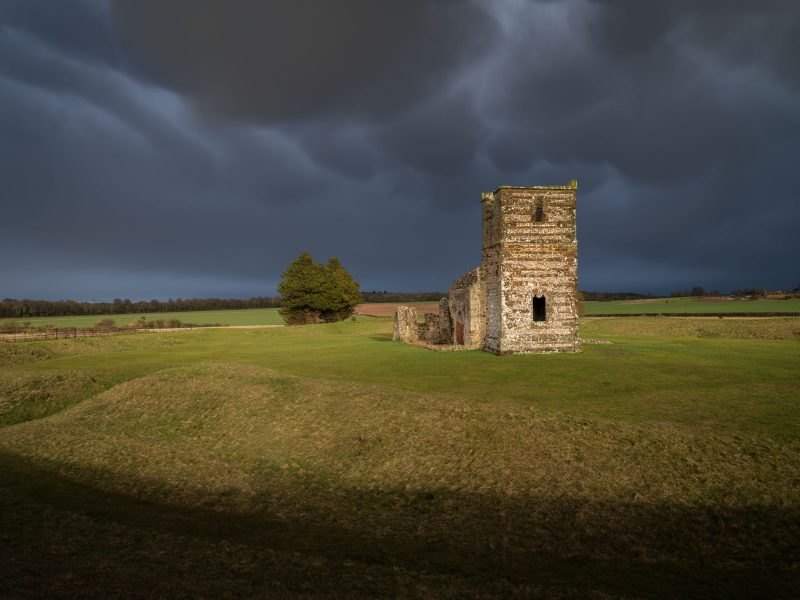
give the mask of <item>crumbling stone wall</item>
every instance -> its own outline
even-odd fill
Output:
[[[424,323],[417,323],[418,339],[425,341],[431,344],[448,344],[452,343],[452,325],[450,317],[449,302],[448,298],[442,298],[439,303],[439,314],[433,314],[426,313]]]
[[[487,327],[484,349],[498,354],[517,353],[578,351],[576,200],[577,183],[564,186],[512,187],[504,186],[483,196],[484,224],[483,270],[486,283]],[[544,298],[543,320],[534,320],[534,301],[535,297]]]
[[[394,318],[394,322],[393,341],[413,342],[418,339],[417,313],[415,308],[406,306],[398,306],[395,311]]]
[[[432,343],[436,343],[436,339],[438,338],[439,324],[439,316],[427,313],[424,313],[424,323],[417,323],[418,335],[418,339]]]
[[[484,305],[485,291],[484,280],[482,276],[482,268],[478,267],[456,279],[452,285],[449,294],[449,309],[452,325],[452,335],[450,343],[475,348],[482,347],[486,330],[486,317]]]
[[[441,298],[439,304],[439,330],[438,341],[434,343],[444,344],[448,344],[452,343],[453,337],[453,329],[449,298]]]

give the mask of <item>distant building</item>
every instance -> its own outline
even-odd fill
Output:
[[[395,322],[395,339],[406,341],[422,340],[429,344],[481,349],[497,354],[579,352],[578,323],[576,205],[577,182],[573,180],[567,186],[501,187],[492,192],[482,194],[483,226],[483,249],[481,266],[457,278],[450,289],[449,297],[440,302],[439,315],[426,315],[426,323],[417,325],[414,311],[406,306]]]

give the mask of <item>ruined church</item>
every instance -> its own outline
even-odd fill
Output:
[[[425,314],[425,322],[418,323],[414,307],[399,306],[395,313],[394,340],[423,344],[433,349],[481,349],[498,355],[579,351],[578,324],[576,208],[577,182],[573,180],[566,186],[501,187],[482,195],[483,237],[481,266],[455,279],[447,297],[440,301],[438,315]]]

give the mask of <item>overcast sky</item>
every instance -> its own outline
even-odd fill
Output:
[[[474,0],[293,0],[287,3],[258,0],[2,0],[0,14],[0,297],[100,299],[273,295],[284,266],[305,249],[321,261],[337,255],[364,288],[403,291],[446,290],[455,277],[480,263],[480,193],[502,185],[552,185],[578,179],[579,286],[584,290],[662,292],[698,285],[722,289],[757,286],[790,288],[800,285],[800,3],[795,0]]]

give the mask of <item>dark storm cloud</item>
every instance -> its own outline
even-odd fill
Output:
[[[396,112],[431,94],[452,76],[452,71],[475,57],[489,45],[494,26],[490,14],[475,3],[457,0],[350,0],[346,2],[237,0],[221,3],[214,0],[163,0],[157,3],[134,0],[119,0],[113,3],[115,20],[143,69],[159,81],[191,95],[205,106],[233,117],[265,121],[342,113],[375,118]]]
[[[496,54],[488,88],[504,90],[483,98],[483,113],[498,119],[487,145],[487,153],[499,171],[535,173],[540,165],[570,165],[580,174],[592,166],[606,166],[605,179],[580,176],[584,188],[579,207],[582,247],[582,286],[597,287],[594,274],[605,274],[598,281],[618,280],[624,286],[668,289],[680,282],[701,279],[708,285],[723,287],[765,279],[774,285],[797,276],[787,257],[799,248],[786,223],[798,223],[798,206],[791,179],[800,136],[795,71],[786,70],[800,38],[800,12],[794,3],[776,2],[756,7],[731,3],[697,3],[564,2],[537,9],[519,5],[505,16],[510,41]]]
[[[479,192],[501,185],[553,184],[578,177],[582,288],[667,291],[681,287],[796,286],[800,281],[795,264],[800,206],[793,188],[800,143],[800,8],[793,2],[584,1],[580,0],[477,2],[449,0],[408,2],[351,0],[345,2],[79,1],[16,0],[0,5],[0,170],[3,216],[0,222],[0,296],[145,297],[270,294],[285,264],[304,249],[321,259],[337,254],[367,289],[445,289],[453,277],[480,262]]]
[[[671,181],[700,174],[721,159],[751,156],[753,144],[763,146],[764,124],[772,142],[775,135],[797,138],[796,126],[781,134],[778,121],[796,121],[796,109],[778,72],[758,63],[758,68],[734,58],[742,52],[733,42],[709,44],[706,33],[709,9],[694,12],[689,5],[679,10],[673,3],[646,2],[562,3],[560,14],[545,14],[525,10],[518,14],[507,45],[497,59],[497,68],[491,72],[492,88],[502,89],[504,93],[487,95],[485,111],[499,118],[505,127],[496,129],[488,151],[500,169],[513,168],[542,156],[551,161],[608,162],[630,178]],[[732,16],[725,13],[732,37],[741,35],[740,45],[770,45],[769,39],[751,37],[750,10]],[[789,37],[800,38],[799,9],[785,11],[795,16],[794,32],[786,31],[783,12],[773,13],[772,22]]]
[[[108,12],[106,4],[101,0],[72,0],[68,2],[54,2],[46,0],[6,0],[0,7],[0,21],[4,28],[11,28],[26,33],[43,41],[62,52],[78,57],[83,60],[103,62],[109,64],[120,63],[119,43],[113,32],[108,26]]]

